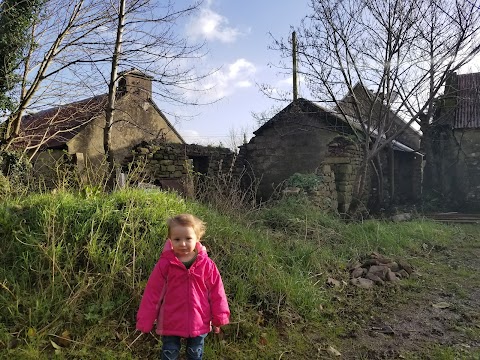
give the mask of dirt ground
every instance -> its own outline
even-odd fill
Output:
[[[387,306],[378,308],[370,319],[363,323],[360,330],[356,330],[344,338],[339,348],[342,359],[480,359],[480,235],[473,230],[455,240],[455,245],[442,248],[434,245],[426,244],[424,253],[413,256],[410,260],[416,267],[420,275],[417,286],[400,294],[396,303],[389,298]],[[480,232],[480,226],[476,229]]]

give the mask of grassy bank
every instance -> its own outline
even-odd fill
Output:
[[[324,286],[328,277],[348,281],[347,261],[375,251],[394,257],[406,257],[420,266],[426,252],[436,248],[449,246],[459,235],[459,229],[420,220],[406,223],[389,223],[377,221],[346,224],[320,213],[301,200],[286,199],[271,207],[231,217],[168,193],[127,190],[108,195],[102,194],[89,196],[69,193],[38,195],[3,201],[0,206],[0,355],[10,359],[38,359],[55,357],[61,359],[147,359],[156,357],[160,346],[153,334],[139,337],[134,328],[135,315],[146,280],[158,257],[166,237],[165,219],[176,213],[192,212],[207,222],[207,232],[203,242],[222,273],[232,312],[232,324],[226,327],[221,337],[208,336],[206,347],[206,359],[300,359],[319,354],[329,346],[341,346],[341,338],[362,326],[362,322],[371,315],[371,303],[387,305],[398,296],[399,288],[386,287],[373,291],[364,291],[345,286],[335,290]],[[422,281],[406,281],[401,285],[403,297],[422,289]]]

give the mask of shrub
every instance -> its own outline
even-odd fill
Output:
[[[296,187],[301,189],[305,191],[305,192],[309,192],[313,191],[317,189],[321,182],[321,177],[313,173],[306,174],[296,173],[291,176],[291,177],[287,179],[286,184],[289,187]]]
[[[6,195],[10,192],[10,183],[7,177],[0,173],[0,196],[2,196],[2,197]]]
[[[28,187],[29,180],[31,179],[31,165],[27,157],[23,154],[19,152],[7,150],[0,150],[0,174],[6,179],[0,180],[0,192],[5,191],[11,192],[12,191],[17,193],[22,192]],[[15,187],[11,186],[15,183]]]

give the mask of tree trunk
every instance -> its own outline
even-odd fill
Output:
[[[369,160],[366,153],[364,153],[363,159],[357,172],[353,190],[352,195],[352,200],[348,209],[347,214],[352,217],[355,217],[358,210],[362,202],[363,197],[365,192],[365,186],[368,174],[368,166]]]
[[[385,208],[385,196],[384,179],[381,160],[379,155],[377,155],[375,159],[375,162],[371,162],[374,167],[376,171],[378,191],[377,196],[377,200],[376,209],[379,210],[382,208]]]
[[[117,77],[119,60],[121,53],[123,33],[125,26],[125,0],[120,0],[118,16],[118,21],[115,45],[113,56],[112,58],[108,97],[106,111],[106,120],[104,130],[104,150],[108,167],[107,180],[108,178],[107,185],[110,189],[113,189],[115,185],[115,161],[112,150],[111,132],[114,119],[116,102]]]
[[[390,203],[392,203],[393,202],[396,195],[395,192],[395,157],[393,148],[390,143],[390,145],[388,148],[389,162],[388,160],[389,170],[389,179],[390,185],[389,183],[390,189]]]

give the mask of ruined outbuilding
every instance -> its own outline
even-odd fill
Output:
[[[437,111],[433,120],[425,132],[423,144],[426,155],[426,160],[424,182],[424,189],[427,201],[437,203],[446,210],[480,210],[480,73],[458,74],[453,73],[448,79],[445,88],[445,93],[437,100]]]
[[[361,133],[359,124],[342,116],[336,111],[325,108],[305,99],[300,98],[292,102],[254,132],[254,136],[249,143],[241,147],[239,156],[245,167],[249,168],[259,182],[258,195],[264,199],[269,198],[283,182],[295,173],[317,173],[330,179],[332,174],[335,181],[335,188],[325,196],[336,199],[340,213],[346,211],[352,199],[352,192],[356,176],[362,157],[362,142],[358,142],[358,136],[366,136]],[[393,200],[399,203],[416,200],[420,193],[421,185],[421,155],[415,151],[414,144],[410,146],[394,140],[389,148],[381,154],[383,162],[384,189],[395,196]],[[363,202],[366,204],[374,198],[378,189],[373,173]],[[390,181],[394,175],[396,181]]]

